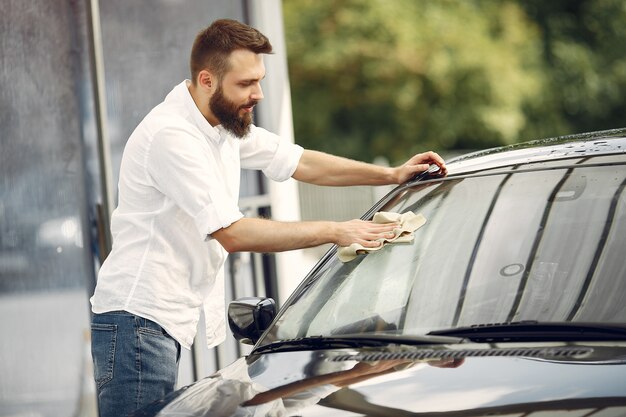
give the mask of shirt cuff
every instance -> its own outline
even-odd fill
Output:
[[[209,204],[199,213],[193,218],[202,240],[207,240],[211,239],[211,234],[215,231],[229,226],[233,223],[244,217],[244,215],[237,209],[225,207],[218,207],[214,204]]]
[[[298,167],[299,162],[304,150],[301,146],[285,141],[279,141],[276,152],[269,166],[263,170],[263,173],[274,181],[282,182],[290,178]]]

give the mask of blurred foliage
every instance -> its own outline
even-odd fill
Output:
[[[440,150],[484,148],[534,138],[626,126],[626,0],[284,0],[283,5],[296,138],[297,142],[307,147],[363,160],[371,160],[380,154],[393,162],[402,161],[411,154],[428,149]]]

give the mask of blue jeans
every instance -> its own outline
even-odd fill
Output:
[[[180,355],[180,344],[169,335],[155,322],[124,311],[115,311],[93,315],[91,327],[91,345],[100,417],[123,417],[144,406],[162,398],[175,389]]]

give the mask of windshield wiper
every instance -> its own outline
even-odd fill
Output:
[[[506,342],[529,341],[593,341],[626,340],[626,326],[621,324],[586,323],[578,322],[541,322],[528,320],[524,321],[503,323],[483,324],[431,331],[427,335],[463,337],[474,342]]]
[[[343,348],[376,347],[386,346],[392,344],[422,345],[454,344],[464,342],[462,338],[447,336],[432,336],[428,335],[420,336],[378,334],[345,334],[347,335],[323,336],[315,336],[283,340],[281,340],[257,347],[252,353],[259,353],[278,352]]]

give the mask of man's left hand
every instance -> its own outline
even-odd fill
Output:
[[[437,175],[445,176],[447,173],[447,169],[445,165],[445,162],[437,153],[430,151],[418,154],[409,159],[407,162],[402,165],[395,168],[397,183],[400,184],[414,177],[415,175],[428,170],[429,166],[433,164],[438,166],[439,168]]]

